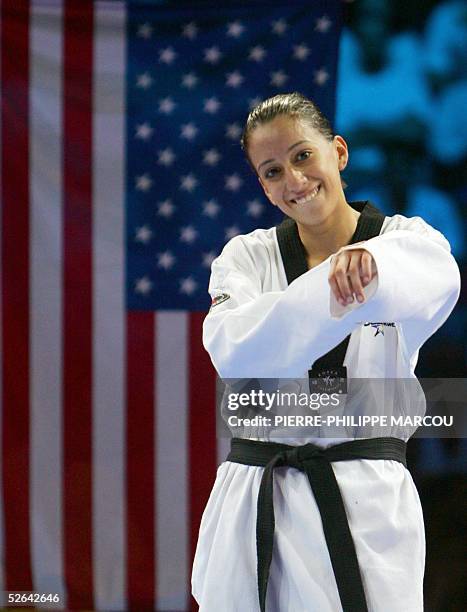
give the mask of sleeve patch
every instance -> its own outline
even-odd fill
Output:
[[[217,295],[212,298],[211,307],[212,308],[224,302],[230,298],[230,294],[222,293]]]

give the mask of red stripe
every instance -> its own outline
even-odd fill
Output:
[[[64,411],[64,559],[69,608],[93,609],[92,522],[92,271],[92,78],[93,54],[93,2],[84,0],[79,5],[79,11],[73,10],[71,1],[65,2],[64,17],[64,138],[63,160],[64,200],[64,346],[63,352],[64,368],[63,392]]]
[[[7,590],[32,590],[29,514],[29,454],[30,450],[29,429],[29,268],[29,124],[28,120],[29,110],[29,2],[17,0],[3,0],[1,12],[1,71],[2,81],[1,104],[2,176],[2,317],[3,357],[2,373],[3,383],[2,473],[5,533],[5,577]]]
[[[151,312],[134,312],[127,315],[127,450],[127,568],[128,608],[132,610],[145,611],[154,610],[155,592],[155,533],[154,522],[155,502],[154,469],[155,446],[154,437],[154,403],[155,341],[154,337],[155,315]]]
[[[217,462],[216,447],[215,414],[216,386],[216,374],[209,357],[202,344],[202,323],[207,313],[202,312],[195,312],[190,314],[189,343],[189,393],[190,403],[188,408],[189,422],[189,454],[190,546],[190,568],[191,568],[195,552],[201,518],[215,479]],[[191,598],[191,610],[197,609],[193,598]]]

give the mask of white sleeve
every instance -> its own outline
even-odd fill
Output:
[[[232,239],[213,263],[209,290],[214,302],[218,297],[218,304],[212,307],[203,324],[203,342],[220,376],[224,378],[251,377],[292,377],[303,376],[312,363],[339,343],[360,323],[369,321],[400,322],[409,358],[442,325],[454,307],[459,295],[460,277],[457,265],[449,251],[449,245],[442,235],[423,222],[414,224],[411,219],[410,229],[393,230],[365,242],[365,248],[373,254],[379,274],[365,290],[366,300],[362,305],[355,304],[342,309],[334,300],[328,282],[330,258],[298,278],[283,291],[262,292],[262,270],[267,254],[251,253],[241,236]]]
[[[456,262],[450,252],[450,245],[443,235],[418,217],[410,219],[397,215],[395,229],[367,241],[359,245],[349,245],[344,249],[364,248],[370,252],[375,260],[378,273],[376,287],[371,301],[378,318],[373,320],[400,323],[409,359],[422,345],[446,320],[452,311],[458,299],[460,291],[460,273]],[[348,310],[342,307],[332,297],[331,304],[331,314],[339,319]]]
[[[330,291],[327,279],[329,271],[329,259],[298,278],[283,291],[262,292],[261,269],[268,255],[249,250],[240,235],[228,243],[221,254],[213,263],[209,290],[214,303],[203,325],[203,342],[219,375],[224,378],[277,377],[282,378],[302,376],[314,361],[341,341],[354,329],[358,316],[351,315],[340,322],[330,317]]]

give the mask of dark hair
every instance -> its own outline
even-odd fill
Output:
[[[332,141],[334,134],[330,122],[325,116],[314,102],[298,92],[292,92],[294,93],[280,94],[265,100],[252,109],[248,116],[241,139],[241,145],[251,165],[248,153],[248,147],[250,134],[255,128],[272,120],[279,115],[284,115],[302,120],[306,122],[321,133],[327,140]]]

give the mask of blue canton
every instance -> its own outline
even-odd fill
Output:
[[[323,1],[311,2],[227,2],[223,3],[201,2],[196,8],[163,6],[149,7],[143,3],[129,6],[127,98],[126,270],[127,306],[133,310],[179,309],[184,310],[208,310],[210,301],[207,291],[211,263],[229,239],[261,227],[270,227],[281,221],[282,214],[267,202],[255,177],[246,162],[239,143],[241,132],[249,110],[263,99],[282,92],[299,91],[313,98],[328,116],[334,116],[337,52],[340,29],[340,2]]]

